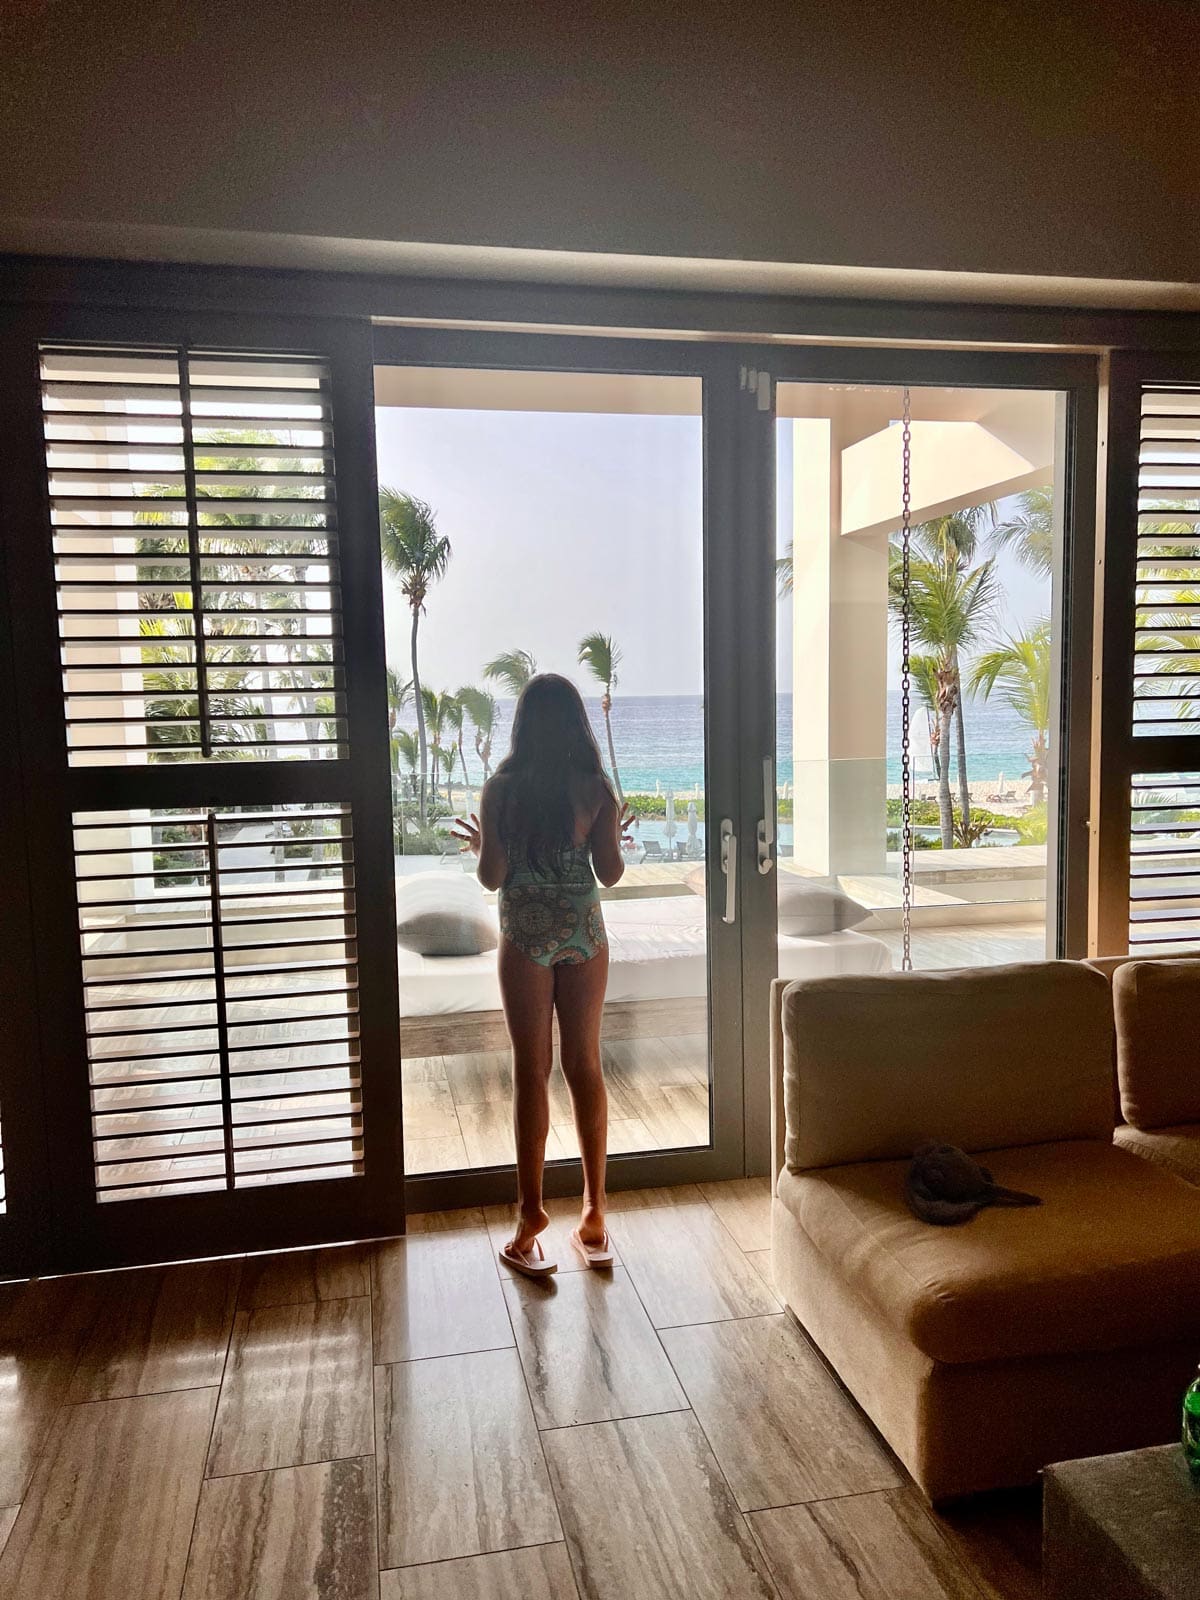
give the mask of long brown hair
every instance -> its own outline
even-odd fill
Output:
[[[508,754],[499,765],[495,777],[504,779],[500,832],[510,855],[524,858],[531,872],[556,873],[575,843],[576,804],[581,780],[598,778],[612,792],[603,767],[600,750],[579,691],[569,679],[555,674],[538,674],[528,682],[517,700]]]

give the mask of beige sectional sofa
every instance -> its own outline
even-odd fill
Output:
[[[789,1306],[930,1499],[1032,1481],[1046,1462],[1167,1441],[1177,1430],[1180,1397],[1200,1358],[1200,1190],[1115,1139],[1113,998],[1106,976],[1080,963],[1052,962],[986,969],[778,983],[774,991],[774,1126],[773,1272]],[[928,1137],[976,1151],[1000,1184],[1040,1194],[1040,1208],[985,1210],[963,1226],[942,1229],[918,1221],[904,1204],[903,1179],[913,1148]],[[1180,1109],[1174,1101],[1155,1104],[1155,1116]],[[1130,980],[1116,976],[1118,998]]]

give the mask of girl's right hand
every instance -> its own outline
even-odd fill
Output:
[[[629,803],[625,801],[617,820],[618,835],[622,844],[632,844],[631,828],[635,819]]]

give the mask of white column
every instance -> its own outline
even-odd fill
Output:
[[[840,531],[841,441],[833,422],[825,417],[793,420],[793,670],[794,858],[799,865],[826,876],[880,874],[886,870],[886,729],[888,540],[886,533],[843,536]]]

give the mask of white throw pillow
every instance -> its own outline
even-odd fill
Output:
[[[870,911],[827,880],[802,878],[791,872],[781,871],[777,873],[778,932],[791,937],[818,936],[856,926],[870,917]],[[694,894],[703,897],[706,892],[706,869],[701,865],[688,874],[685,881]]]
[[[397,943],[404,948],[422,956],[440,957],[476,955],[496,949],[498,942],[496,926],[477,878],[443,869],[398,878],[396,890]]]
[[[818,936],[854,927],[869,918],[872,912],[826,880],[803,878],[785,871],[777,873],[778,927],[781,934],[794,937]]]

